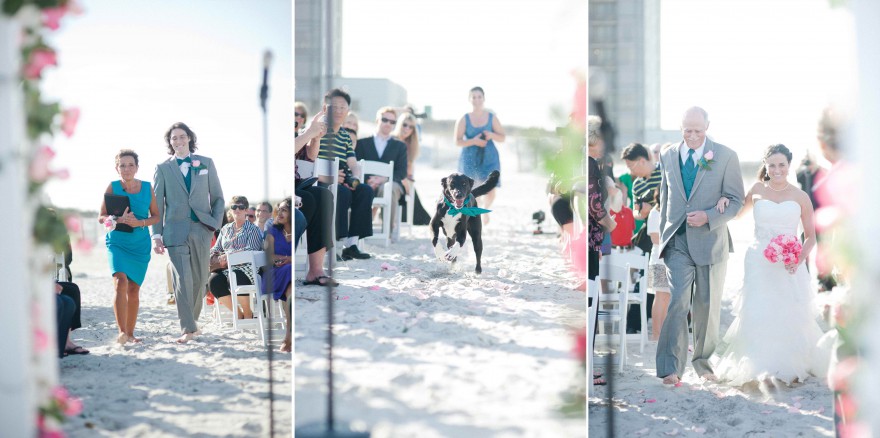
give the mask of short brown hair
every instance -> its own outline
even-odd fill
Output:
[[[176,122],[167,130],[164,137],[168,151],[169,156],[174,154],[174,150],[171,144],[170,137],[171,139],[171,132],[175,129],[180,129],[184,130],[189,138],[189,149],[190,153],[195,153],[197,141],[196,135],[187,125],[182,122]]]
[[[247,207],[251,206],[250,205],[248,199],[244,196],[232,196],[230,200],[230,206],[233,205],[244,205]]]
[[[120,164],[121,158],[125,156],[129,156],[133,158],[135,162],[136,166],[139,166],[139,161],[138,154],[134,151],[130,149],[121,149],[115,157],[115,163],[117,167]]]

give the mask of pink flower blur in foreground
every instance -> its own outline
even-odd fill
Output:
[[[42,10],[42,15],[43,25],[48,28],[52,30],[57,30],[60,26],[60,20],[68,13],[67,7],[63,6],[59,6],[61,7],[47,8]]]
[[[48,66],[53,66],[57,65],[57,57],[55,52],[50,49],[37,49],[32,52],[27,63],[24,68],[24,74],[25,78],[32,80],[40,77],[43,69]]]
[[[35,182],[40,183],[46,181],[51,174],[49,167],[49,164],[56,154],[50,147],[45,145],[40,147],[31,162],[30,171],[30,179]]]
[[[80,115],[80,108],[70,108],[62,111],[62,116],[61,131],[69,138],[74,134]]]
[[[575,273],[582,275],[585,275],[587,271],[587,244],[586,231],[584,230],[579,236],[571,241],[572,253],[572,262]]]
[[[34,347],[35,351],[39,352],[44,351],[48,347],[49,343],[49,339],[46,333],[39,329],[34,329]]]
[[[69,215],[65,217],[65,224],[67,229],[72,233],[79,233],[81,230],[81,220],[78,216],[74,215]]]
[[[586,361],[587,349],[587,334],[586,330],[582,329],[577,332],[576,337],[576,341],[574,351],[575,358],[584,363]]]

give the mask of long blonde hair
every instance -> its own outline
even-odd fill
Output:
[[[417,128],[417,119],[410,113],[403,113],[398,119],[397,124],[392,134],[406,144],[407,152],[407,161],[414,162],[419,152],[419,142]],[[407,121],[412,125],[411,135],[407,138],[402,138],[403,123]]]

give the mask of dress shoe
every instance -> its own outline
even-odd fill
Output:
[[[361,252],[355,244],[342,250],[342,260],[361,259],[370,259],[372,255],[365,253]]]

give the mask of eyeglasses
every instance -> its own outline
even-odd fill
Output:
[[[356,130],[352,128],[347,127],[343,127],[343,129],[351,134],[357,134],[357,130]]]
[[[414,126],[412,125],[407,123],[403,123],[402,126],[404,128],[411,128]]]
[[[395,124],[397,120],[389,119],[382,117],[381,120],[382,123],[386,123]]]
[[[230,209],[234,211],[237,210],[247,210],[248,208],[248,206],[239,204],[235,204],[231,206]]]
[[[299,112],[295,112],[295,117],[298,117],[305,118],[305,115],[304,114]]]

